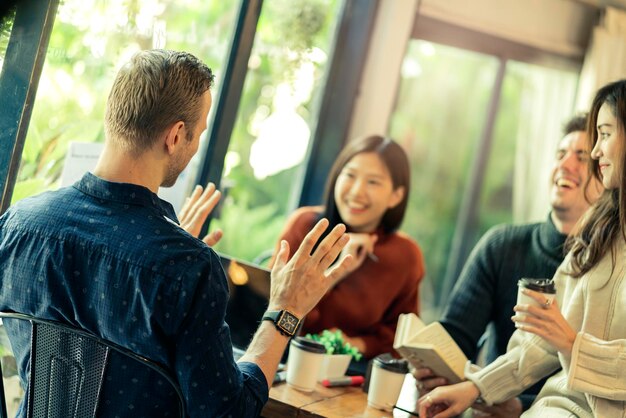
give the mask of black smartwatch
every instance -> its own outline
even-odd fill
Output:
[[[269,320],[273,322],[281,334],[291,337],[295,335],[297,330],[300,323],[300,319],[288,310],[281,310],[279,311],[266,311],[263,316],[261,320]]]

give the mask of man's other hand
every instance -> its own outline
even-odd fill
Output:
[[[199,237],[202,226],[209,215],[218,203],[221,197],[221,192],[217,189],[213,183],[209,183],[205,189],[198,184],[192,193],[186,200],[179,214],[180,226],[195,237]],[[223,234],[219,229],[208,233],[202,240],[208,245],[213,247],[221,238]]]

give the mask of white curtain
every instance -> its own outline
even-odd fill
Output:
[[[562,126],[571,116],[575,98],[576,74],[555,70],[531,68],[525,69],[521,112],[519,116],[521,120],[516,137],[516,150],[513,189],[513,222],[518,223],[541,221],[545,220],[550,209],[549,192],[551,172],[558,142],[562,139]]]
[[[597,89],[610,82],[626,78],[626,11],[606,7],[601,22],[594,30],[591,42],[586,55],[581,73],[576,104],[576,109],[587,112]]]

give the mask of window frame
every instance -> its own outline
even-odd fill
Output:
[[[35,99],[58,6],[60,0],[52,0],[45,2],[29,0],[18,3],[0,78],[0,98],[3,98],[3,110],[0,114],[0,130],[2,137],[0,144],[0,185],[1,189],[0,216],[9,207],[21,160],[22,153]],[[31,41],[37,39],[37,43]]]

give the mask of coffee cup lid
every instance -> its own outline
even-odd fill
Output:
[[[326,347],[320,343],[304,337],[297,337],[292,339],[291,344],[297,347],[302,350],[313,353],[322,353],[322,354],[326,353]]]
[[[404,359],[397,359],[392,357],[390,353],[386,353],[378,356],[374,358],[374,364],[383,369],[397,373],[401,373],[404,374],[408,373],[408,362]]]
[[[556,289],[554,283],[552,279],[523,278],[518,281],[518,286],[526,288],[532,290],[544,293],[556,293]]]

